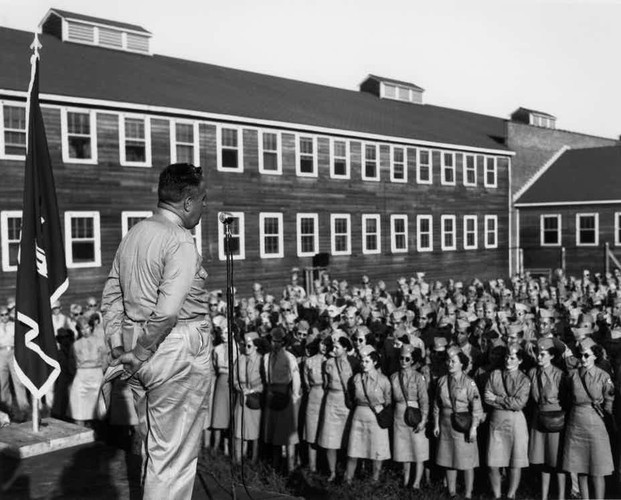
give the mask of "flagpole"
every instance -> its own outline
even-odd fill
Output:
[[[38,433],[40,429],[39,426],[39,409],[40,399],[33,394],[32,395],[32,428],[34,433]]]

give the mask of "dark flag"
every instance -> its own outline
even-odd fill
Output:
[[[15,364],[18,376],[34,397],[39,399],[47,393],[60,373],[60,366],[57,360],[57,348],[51,313],[51,304],[67,290],[68,283],[63,242],[52,169],[42,115],[39,102],[39,73],[38,40],[35,36],[34,53],[31,60],[32,70],[28,101],[28,134],[23,203],[22,227],[17,276],[15,342]]]

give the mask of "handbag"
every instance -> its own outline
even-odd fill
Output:
[[[537,415],[537,427],[540,432],[549,433],[554,433],[562,431],[565,425],[565,410],[554,410],[552,411],[539,411]],[[542,387],[541,372],[537,378],[540,400],[542,396]]]
[[[406,425],[410,427],[415,428],[419,425],[422,420],[422,413],[419,408],[407,405],[407,392],[406,392],[403,380],[403,374],[401,371],[398,375],[398,377],[403,395],[406,402],[406,409],[404,415],[404,421]]]
[[[452,376],[448,375],[447,382],[448,383],[449,395],[453,411],[451,415],[451,423],[454,429],[459,432],[465,433],[469,432],[472,425],[472,415],[470,411],[460,412],[455,411],[455,399],[453,396],[453,392],[451,384],[451,377]]]
[[[383,429],[387,429],[391,427],[393,423],[394,417],[392,406],[386,406],[379,412],[376,411],[371,402],[368,396],[365,383],[362,377],[361,380],[365,397],[370,408],[376,417],[379,427]]]
[[[245,403],[246,407],[253,410],[257,410],[261,408],[262,393],[258,392],[252,392],[245,395]]]
[[[350,410],[354,408],[355,403],[342,378],[341,372],[338,361],[335,357],[335,363],[340,381],[343,389],[344,399],[344,403],[346,408]]]

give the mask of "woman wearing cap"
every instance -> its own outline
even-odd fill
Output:
[[[214,439],[214,450],[218,451],[221,445],[223,432],[229,428],[230,414],[230,402],[228,377],[229,371],[228,346],[228,333],[227,321],[225,316],[215,316],[212,320],[215,334],[216,344],[213,350],[212,361],[216,376],[213,399],[213,408],[211,417],[211,427],[213,431]],[[224,451],[225,455],[229,455],[228,444],[228,440],[224,439]],[[237,349],[233,349],[234,361],[237,356]]]
[[[286,449],[288,472],[292,472],[295,465],[295,445],[299,442],[298,427],[298,416],[301,397],[301,378],[297,362],[294,355],[285,350],[286,334],[282,328],[278,327],[270,331],[272,346],[272,351],[263,356],[263,366],[267,388],[263,424],[263,440],[267,445],[272,447],[272,455],[274,466],[278,465],[282,456],[282,446]]]
[[[605,414],[612,415],[614,395],[614,386],[609,374],[595,365],[597,358],[603,356],[603,349],[590,338],[586,338],[579,343],[579,349],[581,360],[581,367],[569,373],[572,398],[572,405],[566,428],[563,455],[563,469],[578,475],[582,498],[589,498],[589,488],[588,479],[591,478],[594,488],[595,498],[605,498],[605,477],[613,472],[613,463],[609,437],[604,421]]]
[[[543,338],[538,341],[537,368],[532,368],[529,373],[531,384],[531,397],[535,404],[530,434],[529,449],[529,460],[531,464],[541,468],[541,500],[547,500],[549,491],[551,472],[556,473],[559,500],[565,498],[565,488],[566,478],[561,468],[560,443],[562,429],[551,431],[546,421],[548,414],[552,418],[553,412],[560,413],[567,404],[568,390],[567,378],[562,370],[553,365],[552,361],[558,354],[552,338]]]
[[[500,467],[510,467],[510,473],[508,490],[506,495],[508,499],[514,499],[519,486],[521,475],[521,469],[529,466],[528,455],[528,430],[525,416],[522,410],[527,404],[530,392],[530,380],[519,368],[525,354],[516,344],[512,344],[508,346],[504,370],[494,370],[490,375],[485,387],[484,398],[486,404],[493,408],[489,425],[489,437],[487,451],[487,464],[490,469],[490,480],[493,492],[496,498],[501,498],[501,484]]]
[[[412,486],[415,491],[419,489],[424,469],[423,465],[429,458],[429,443],[424,431],[426,426],[429,409],[427,386],[424,376],[415,370],[414,365],[419,362],[422,357],[421,350],[405,343],[400,350],[400,370],[391,376],[391,385],[395,408],[393,431],[393,461],[402,463],[404,472],[403,483],[406,488],[409,484],[410,478],[411,461],[416,464],[414,479]],[[404,419],[407,407],[417,408],[420,412],[421,420],[413,427],[409,426]]]
[[[347,435],[345,431],[347,422],[351,411],[346,405],[346,393],[349,383],[354,371],[347,354],[352,347],[348,338],[344,334],[333,338],[333,346],[330,358],[325,362],[323,375],[325,394],[323,411],[321,420],[323,424],[320,427],[317,438],[317,444],[326,450],[330,475],[328,481],[334,481],[336,477],[336,470],[337,452],[345,446]]]
[[[348,459],[345,480],[350,484],[354,476],[359,458],[371,459],[373,464],[372,481],[378,482],[383,460],[390,459],[389,428],[381,428],[375,415],[392,404],[391,385],[389,379],[378,370],[380,365],[378,353],[372,347],[368,346],[361,350],[362,358],[362,373],[357,373],[353,379],[353,393],[356,406],[353,415],[347,450]]]
[[[261,408],[256,406],[256,402],[262,400],[263,385],[261,371],[261,363],[262,357],[258,350],[260,340],[257,332],[249,332],[244,335],[244,354],[240,355],[235,363],[234,376],[236,381],[235,388],[238,394],[234,417],[235,425],[235,437],[234,460],[240,462],[242,455],[246,457],[248,442],[252,442],[252,461],[256,462],[258,458],[258,442],[260,430]]]
[[[303,366],[302,375],[303,386],[306,392],[306,400],[304,425],[303,434],[303,440],[308,443],[309,465],[311,472],[316,472],[316,462],[317,450],[316,446],[317,438],[317,432],[321,407],[324,398],[323,375],[324,363],[326,362],[328,353],[332,348],[332,340],[329,336],[322,339],[318,337],[314,339],[311,343],[307,345],[307,351],[309,355],[306,359]]]
[[[69,414],[78,424],[83,425],[88,421],[95,419],[99,392],[103,378],[103,365],[106,355],[106,349],[103,339],[93,334],[94,321],[89,321],[82,316],[76,319],[76,325],[80,338],[73,343],[72,350],[75,361],[76,371],[69,393]]]
[[[436,448],[436,464],[444,468],[450,497],[456,496],[456,482],[458,470],[464,470],[465,498],[471,498],[474,479],[474,468],[479,466],[479,456],[477,444],[477,428],[483,413],[478,389],[474,381],[463,372],[468,366],[469,361],[467,356],[455,347],[448,349],[447,356],[448,374],[441,377],[438,381],[433,404],[434,436],[438,438]],[[463,427],[461,431],[452,421],[457,419],[452,414],[466,415],[466,411],[470,416],[469,426]]]

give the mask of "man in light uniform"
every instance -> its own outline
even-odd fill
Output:
[[[205,316],[207,312],[206,273],[203,268],[190,230],[199,223],[206,201],[206,191],[201,169],[189,164],[174,164],[165,168],[160,175],[158,190],[158,208],[154,216],[135,225],[120,244],[103,291],[102,306],[104,326],[114,365],[122,364],[131,386],[139,422],[139,431],[143,440],[143,495],[145,499],[191,499],[204,420],[209,402],[206,396],[210,377],[211,341]]]
[[[13,400],[11,390],[11,382],[17,405],[22,411],[28,408],[28,399],[25,387],[18,378],[16,372],[14,364],[14,346],[15,324],[10,318],[10,312],[8,307],[0,306],[0,404],[4,405],[6,410],[11,410]]]

